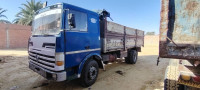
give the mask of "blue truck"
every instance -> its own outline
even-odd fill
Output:
[[[110,61],[114,61],[118,58],[125,58],[125,62],[131,64],[135,64],[137,60],[138,52],[140,52],[143,45],[144,47],[144,31],[139,30],[124,26],[107,20],[107,17],[110,17],[110,13],[105,10],[92,11],[85,9],[72,5],[64,3],[59,3],[61,4],[57,4],[43,8],[36,12],[32,24],[32,34],[28,42],[29,64],[29,68],[49,80],[62,81],[68,80],[79,79],[82,85],[86,87],[94,84],[98,76],[99,69],[105,69],[105,65]]]

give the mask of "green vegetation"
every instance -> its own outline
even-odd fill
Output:
[[[38,10],[42,8],[42,3],[40,2],[35,2],[35,0],[30,0],[32,1],[27,1],[27,3],[26,4],[22,4],[22,6],[25,8],[19,7],[21,10],[20,12],[16,14],[16,18],[17,17],[13,22],[17,24],[26,25],[32,25],[32,21],[34,16],[34,13]]]
[[[6,13],[4,12],[8,11],[2,8],[0,8],[0,23],[11,23],[8,21],[1,18],[6,18],[7,20],[7,16],[2,13]]]
[[[146,35],[155,35],[155,32],[147,32]]]
[[[3,8],[0,8],[0,18],[8,18],[4,15],[2,14],[8,10],[4,10]]]

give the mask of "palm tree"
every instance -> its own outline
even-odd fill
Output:
[[[4,10],[3,8],[0,8],[0,18],[6,18],[7,20],[7,16],[5,15],[2,14],[8,10]],[[11,24],[12,23],[8,21],[3,19],[0,19],[0,23],[7,23]]]
[[[33,17],[35,12],[40,9],[42,8],[42,4],[39,0],[39,2],[35,2],[35,0],[34,0],[29,1],[31,2],[27,1],[27,4],[23,4],[21,5],[25,7],[24,8],[20,7],[18,7],[22,10],[20,12],[16,14],[16,18],[17,17],[13,22],[18,24],[27,25],[31,25],[32,23]]]
[[[2,20],[1,18],[0,23],[11,24],[11,22],[7,20]]]
[[[8,18],[4,15],[2,14],[8,10],[3,10],[3,8],[0,8],[0,18],[3,18],[1,17],[6,18]]]

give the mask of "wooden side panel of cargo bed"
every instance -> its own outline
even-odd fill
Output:
[[[125,43],[126,49],[138,47],[144,46],[144,31],[142,31],[140,30],[127,27],[125,27]]]
[[[124,34],[124,26],[116,23],[107,21],[107,32],[111,33],[120,34]]]
[[[123,50],[121,51],[126,50],[132,48],[140,47],[144,45],[144,31],[139,30],[127,27],[113,22],[107,21],[106,20],[104,21],[99,22],[101,23],[101,33],[102,49],[103,53],[121,50]]]
[[[117,37],[111,36],[107,36],[106,40],[105,38],[104,41],[105,48],[106,50],[104,51],[109,52],[119,50],[124,50],[124,42],[123,44],[124,38],[122,37]]]
[[[137,37],[137,30],[132,28],[126,27],[125,28],[125,34],[126,32],[125,41],[125,45],[126,49],[136,47]]]
[[[136,47],[139,47],[144,46],[144,31],[138,30],[137,31],[137,38]]]
[[[102,50],[104,53],[109,52],[120,50],[124,50],[124,26],[113,22],[107,21],[106,20],[99,23],[101,23],[101,32]]]

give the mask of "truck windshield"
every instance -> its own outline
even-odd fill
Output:
[[[54,35],[59,34],[61,25],[60,22],[61,24],[61,9],[51,9],[53,10],[46,11],[39,14],[35,16],[33,22],[32,27],[33,31],[32,34],[35,35]]]

